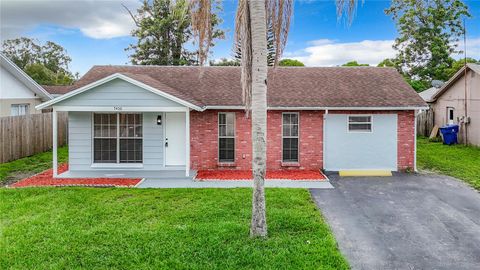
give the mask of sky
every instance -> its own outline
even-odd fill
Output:
[[[0,37],[2,41],[23,36],[35,38],[42,42],[52,41],[64,47],[72,59],[70,70],[84,74],[94,65],[118,65],[128,64],[128,51],[124,50],[136,40],[129,35],[134,25],[122,4],[134,10],[140,3],[136,0],[98,1],[86,0],[0,0]],[[293,18],[284,57],[297,59],[309,66],[335,66],[354,60],[363,63],[375,65],[384,59],[395,55],[392,45],[397,33],[394,21],[383,12],[390,5],[390,1],[370,0],[360,1],[352,24],[348,25],[343,19],[337,20],[334,0],[304,0],[295,2]],[[219,26],[226,31],[226,38],[217,42],[211,53],[210,59],[231,58],[236,1],[228,0],[222,2],[223,10],[220,15],[224,22]],[[473,17],[466,20],[467,30],[467,52],[469,57],[480,59],[480,0],[471,0],[466,2]]]

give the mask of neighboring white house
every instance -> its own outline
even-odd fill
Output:
[[[0,53],[0,63],[1,67],[0,74],[0,117],[7,116],[12,116],[30,114],[41,113],[41,110],[36,110],[35,106],[41,103],[52,99],[53,97],[43,88],[4,55]]]

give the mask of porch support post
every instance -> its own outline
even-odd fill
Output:
[[[58,159],[57,155],[58,141],[58,121],[57,112],[54,106],[52,113],[52,122],[53,136],[52,140],[53,166],[53,177],[57,177],[58,175]]]
[[[186,131],[185,135],[186,141],[186,149],[185,153],[186,157],[186,171],[185,173],[186,177],[189,177],[190,169],[190,110],[188,107],[185,113],[186,121]]]

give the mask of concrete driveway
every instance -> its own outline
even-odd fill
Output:
[[[310,189],[312,196],[333,230],[342,252],[350,263],[353,269],[480,269],[480,194],[459,181],[448,177],[435,175],[400,175],[386,178],[360,177],[339,179],[338,175],[328,175],[336,189],[331,190],[322,190]]]

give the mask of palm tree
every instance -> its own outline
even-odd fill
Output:
[[[287,40],[293,7],[293,0],[238,0],[235,25],[235,45],[237,49],[241,47],[241,76],[243,99],[247,116],[251,111],[252,123],[252,166],[253,176],[252,217],[250,231],[251,237],[267,237],[266,209],[264,183],[266,171],[266,157],[267,95],[267,27],[273,30],[273,38],[275,49],[275,66],[280,59]],[[199,60],[202,65],[208,57],[210,43],[212,38],[211,17],[212,0],[191,0],[192,24],[193,32],[199,46]],[[337,6],[337,14],[341,17],[345,9],[350,19],[353,15],[357,0],[336,0]]]

